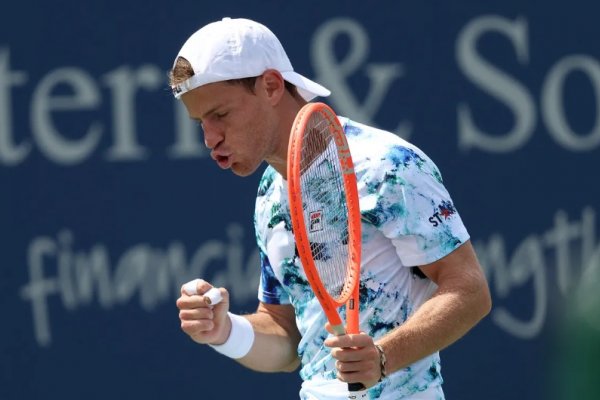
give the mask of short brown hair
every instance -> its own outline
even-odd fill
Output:
[[[178,57],[176,61],[175,65],[169,74],[169,82],[171,87],[172,87],[181,83],[192,77],[194,75],[194,71],[191,65],[188,60],[182,57]]]
[[[188,60],[183,57],[178,57],[176,61],[175,65],[169,74],[169,82],[171,87],[179,84],[194,76],[194,71]],[[252,93],[254,93],[254,88],[257,77],[248,77],[250,78],[245,78],[226,80],[225,82],[232,84],[239,84],[243,86]],[[286,90],[294,97],[300,96],[295,85],[287,81],[284,81]]]

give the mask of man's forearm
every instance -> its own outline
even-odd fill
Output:
[[[267,310],[261,305],[256,313],[243,316],[251,322],[255,335],[254,343],[249,353],[236,361],[250,369],[263,372],[290,372],[295,370],[300,363],[297,353],[297,348],[300,338],[293,316],[293,310],[290,315],[290,306],[272,306]]]
[[[437,293],[420,307],[404,324],[394,330],[377,342],[384,348],[387,359],[387,374],[403,368],[425,357],[448,346],[460,338],[482,318],[488,313],[484,296],[475,296],[466,301],[465,296],[455,293],[447,292],[445,293]]]

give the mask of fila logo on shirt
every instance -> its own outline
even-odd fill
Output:
[[[320,231],[323,229],[322,220],[322,214],[323,214],[322,210],[320,210],[316,211],[310,212],[309,217],[309,232],[313,232]]]
[[[443,201],[438,207],[439,211],[435,211],[433,215],[428,219],[431,224],[436,227],[440,224],[445,220],[449,219],[452,215],[456,213],[456,211],[453,205],[450,201]]]

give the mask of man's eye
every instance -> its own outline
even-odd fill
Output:
[[[226,112],[222,112],[224,113],[216,113],[215,116],[219,119],[221,119],[225,117],[225,115],[226,117],[228,113]]]

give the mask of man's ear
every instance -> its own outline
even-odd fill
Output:
[[[275,70],[266,70],[259,81],[261,86],[257,89],[265,91],[263,92],[267,97],[272,105],[278,104],[282,97],[285,92],[285,82],[280,72]]]

